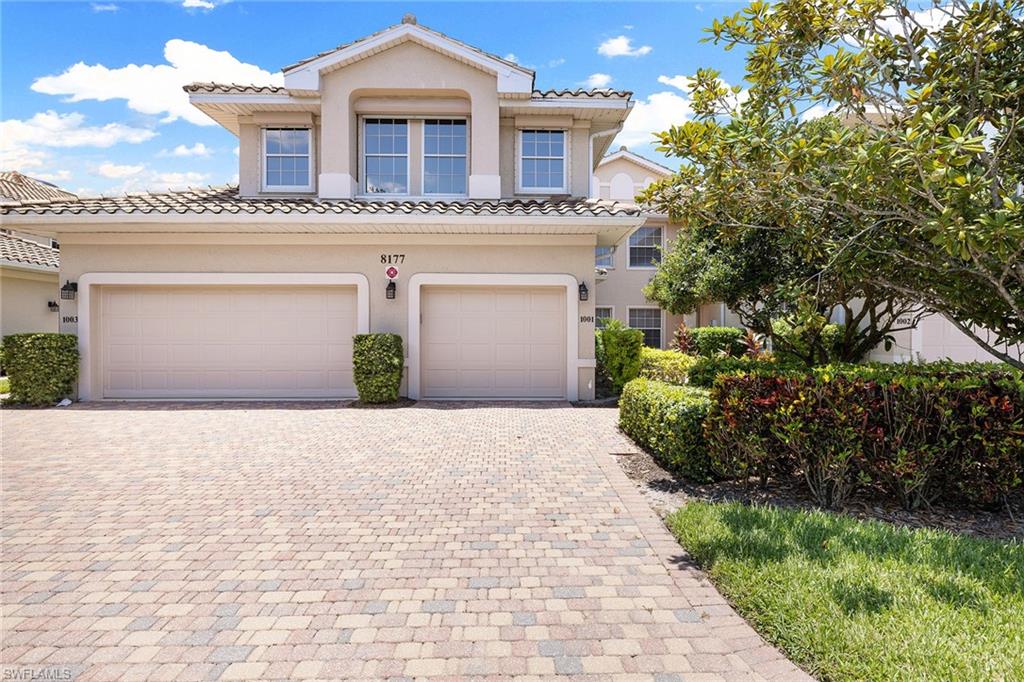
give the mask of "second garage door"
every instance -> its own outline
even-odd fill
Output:
[[[352,335],[356,332],[356,287],[252,286],[109,287],[102,287],[100,314],[101,319],[103,395],[108,398],[326,398],[354,396],[352,372]]]
[[[566,394],[566,334],[565,289],[558,287],[438,287],[424,287],[421,305],[421,367],[422,393],[425,398],[564,398]]]

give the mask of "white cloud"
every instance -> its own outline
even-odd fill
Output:
[[[662,75],[657,78],[657,82],[674,87],[689,95],[692,91],[695,80],[683,75],[668,76]],[[730,94],[725,98],[730,107],[735,107],[748,101],[750,94],[748,89],[741,89],[738,93],[732,94],[731,91],[732,86],[727,82],[718,78],[718,83],[722,86],[730,90]]]
[[[637,101],[625,123],[623,129],[616,138],[615,145],[625,145],[629,147],[653,144],[655,142],[652,133],[667,130],[672,124],[680,124],[689,118],[691,111],[689,100],[671,91],[665,91],[653,94],[644,100]]]
[[[651,46],[645,45],[633,48],[632,39],[623,35],[605,40],[600,44],[597,50],[598,54],[608,57],[617,57],[621,56],[636,57],[643,56],[651,52],[653,48]]]
[[[106,162],[101,164],[96,168],[96,172],[101,176],[112,179],[122,179],[137,175],[146,169],[143,164],[135,165],[123,165]]]
[[[565,58],[556,58],[548,61],[545,66],[548,68],[554,68],[565,64],[566,60]]]
[[[182,7],[190,9],[199,9],[210,10],[215,8],[216,4],[207,0],[182,0]]]
[[[835,109],[835,105],[829,105],[819,102],[814,104],[801,114],[800,119],[802,121],[806,121],[821,118],[833,112]]]
[[[611,75],[603,73],[594,73],[587,77],[586,84],[588,88],[606,88],[611,83],[613,79]]]
[[[233,153],[237,156],[241,155],[240,154],[240,147],[238,146],[236,146],[233,151]]]
[[[157,155],[162,156],[185,157],[206,157],[211,155],[212,151],[204,143],[198,142],[190,147],[180,144],[170,150],[163,150]]]
[[[101,64],[90,65],[80,62],[68,68],[62,74],[42,77],[33,82],[31,90],[45,94],[67,96],[66,101],[75,102],[90,100],[105,101],[113,99],[124,99],[131,110],[150,115],[163,115],[162,122],[170,122],[181,118],[198,125],[215,125],[215,122],[190,104],[182,86],[195,81],[210,81],[264,85],[283,85],[283,75],[266,71],[255,65],[239,61],[228,52],[214,50],[202,44],[173,38],[165,43],[164,54],[167,64],[130,64],[115,69]]]
[[[503,58],[507,61],[513,62],[514,63],[518,63],[518,56],[511,52],[506,54]]]
[[[76,112],[62,114],[49,110],[36,114],[28,119],[8,119],[0,122],[0,159],[3,167],[21,169],[42,167],[50,157],[49,153],[39,148],[52,147],[70,148],[75,147],[91,147],[106,148],[119,143],[140,143],[155,137],[156,133],[149,129],[133,127],[119,123],[111,123],[100,126],[85,126],[85,116]]]
[[[66,182],[71,179],[72,175],[71,171],[67,170],[58,170],[52,173],[40,172],[36,172],[32,173],[32,177],[49,182],[54,183]]]
[[[112,3],[91,3],[91,8],[93,12],[115,12],[119,11],[120,7],[116,4]]]

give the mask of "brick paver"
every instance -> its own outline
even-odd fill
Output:
[[[804,679],[804,675],[750,629],[696,570],[609,454],[634,447],[616,432],[614,410],[573,408],[564,404],[422,404],[400,409],[362,410],[317,403],[263,405],[241,404],[136,404],[3,413],[2,669],[69,674],[76,679],[224,680],[230,679],[541,678],[567,674],[592,679],[708,680],[729,679]]]

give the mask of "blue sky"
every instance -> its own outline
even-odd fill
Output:
[[[699,41],[711,19],[737,11],[742,3],[482,3],[416,3],[252,2],[212,0],[179,0],[175,2],[98,2],[3,2],[0,6],[0,147],[3,169],[18,169],[85,195],[235,182],[237,175],[236,138],[187,106],[179,85],[195,80],[273,83],[284,65],[399,22],[405,12],[414,12],[420,23],[535,69],[538,88],[570,88],[596,84],[634,91],[637,102],[626,128],[615,144],[627,144],[636,152],[662,161],[649,144],[649,132],[683,120],[687,114],[687,95],[676,76],[691,75],[701,66],[715,66],[730,84],[740,83],[743,56]]]

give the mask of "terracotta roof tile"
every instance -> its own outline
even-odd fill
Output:
[[[39,202],[46,202],[57,199],[64,200],[73,200],[77,198],[73,193],[64,190],[50,183],[32,178],[16,171],[0,171],[0,205],[6,205]]]
[[[58,249],[41,244],[6,233],[0,232],[0,260],[55,269],[59,269],[60,262]]]
[[[533,91],[533,98],[550,99],[577,98],[583,97],[585,98],[628,99],[634,94],[630,91],[607,89],[575,89],[571,90],[565,89],[549,89],[544,91],[536,90]]]
[[[288,93],[287,89],[282,86],[268,86],[250,85],[230,83],[231,84],[224,84],[209,82],[195,82],[190,84],[183,86],[183,90],[190,93],[240,94],[271,94]]]
[[[239,197],[237,185],[156,193],[133,194],[117,197],[82,198],[71,201],[57,201],[41,204],[0,207],[0,214],[36,215],[125,214],[165,215],[174,214],[239,214],[262,215],[281,213],[297,213],[319,215],[432,215],[619,217],[639,215],[638,209],[633,204],[578,198],[554,199],[514,199],[443,201],[386,199],[321,199],[313,197]]]

